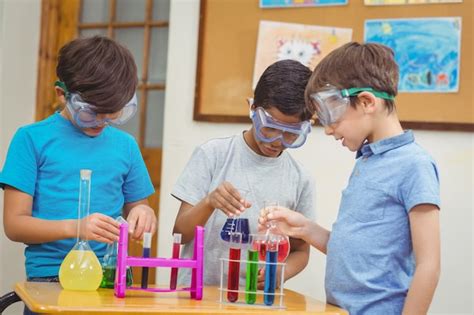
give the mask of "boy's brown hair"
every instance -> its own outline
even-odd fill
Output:
[[[394,59],[394,53],[391,48],[380,44],[372,43],[361,44],[356,42],[350,42],[336,49],[330,53],[318,63],[309,81],[305,91],[305,99],[308,104],[313,104],[310,95],[316,92],[328,84],[340,89],[372,87],[375,90],[388,93],[389,95],[396,96],[398,91],[399,68]],[[394,108],[394,100],[384,100],[387,108],[390,113]],[[356,106],[357,102],[357,97],[351,97],[351,106]]]
[[[101,36],[92,36],[94,37],[79,38],[72,41],[63,46],[59,51],[58,62],[56,69],[56,73],[59,79],[66,84],[68,92],[77,93],[81,96],[84,101],[96,107],[96,112],[101,113],[113,113],[122,109],[133,96],[136,90],[138,82],[137,73],[137,68],[133,57],[128,49],[111,39]]]

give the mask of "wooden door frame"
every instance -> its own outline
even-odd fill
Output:
[[[69,41],[77,37],[77,33],[80,8],[80,0],[70,0],[66,1],[58,0],[42,0],[41,9],[41,26],[38,67],[36,108],[36,113],[35,117],[37,121],[44,119],[54,113],[58,108],[54,87],[54,83],[56,79],[56,68],[58,53],[59,49]]]

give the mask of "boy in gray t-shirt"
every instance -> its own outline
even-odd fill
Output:
[[[313,110],[305,105],[304,92],[311,71],[300,63],[292,60],[279,61],[268,67],[262,75],[256,87],[252,104],[252,127],[241,134],[229,137],[213,139],[197,147],[174,187],[172,195],[182,202],[177,215],[173,231],[182,234],[183,251],[181,257],[192,257],[193,249],[194,228],[198,225],[206,226],[204,283],[216,285],[220,280],[220,258],[228,257],[229,244],[221,240],[220,233],[227,217],[237,215],[249,219],[250,233],[257,233],[258,217],[264,200],[276,200],[283,206],[293,209],[314,220],[314,185],[309,173],[284,150],[288,148],[296,148],[303,145],[311,128],[310,120]],[[284,280],[291,278],[300,272],[306,266],[309,256],[309,245],[300,239],[290,239],[290,253],[286,261]],[[190,283],[190,269],[179,269],[179,283],[185,285]],[[238,188],[250,191],[245,200],[241,199]],[[259,272],[259,288],[263,286],[264,274]]]

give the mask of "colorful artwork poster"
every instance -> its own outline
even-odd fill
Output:
[[[415,4],[426,4],[447,3],[460,3],[464,0],[364,0],[364,4],[367,5],[396,5]]]
[[[328,27],[268,21],[260,21],[256,53],[253,81],[254,89],[261,75],[268,66],[279,60],[290,59],[296,60],[313,70],[317,63],[330,52],[346,43],[351,41],[352,35],[352,29],[346,28]]]
[[[348,0],[260,0],[260,8],[289,8],[300,7],[321,6],[327,6],[344,5],[348,5]]]
[[[448,17],[443,18],[401,19],[365,20],[365,41],[379,43],[389,46],[394,50],[396,60],[399,66],[400,71],[399,92],[457,92],[459,88],[461,17]]]

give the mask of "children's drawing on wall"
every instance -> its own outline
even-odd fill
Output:
[[[415,4],[424,4],[445,3],[460,3],[464,0],[364,0],[364,4],[367,5],[396,5]]]
[[[352,29],[345,28],[325,27],[319,26],[267,21],[260,21],[255,63],[253,82],[253,88],[254,88],[260,76],[267,67],[277,61],[287,59],[296,60],[307,66],[312,70],[322,58],[334,49],[350,41],[352,36]]]
[[[399,92],[457,92],[459,88],[461,17],[443,18],[398,19],[366,20],[365,25],[365,41],[384,44],[392,48],[395,53],[395,58],[400,67]]]
[[[299,7],[320,6],[346,5],[349,0],[260,0],[260,8],[264,8],[295,7]]]

